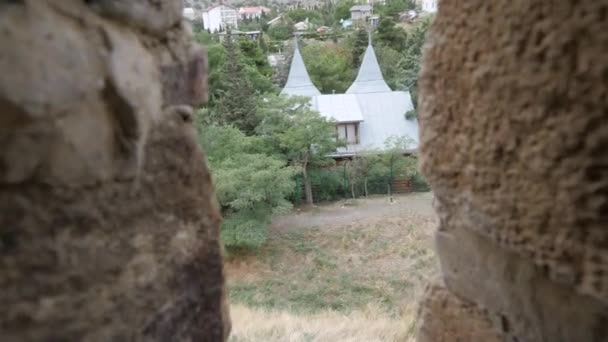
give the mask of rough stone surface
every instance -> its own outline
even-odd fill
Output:
[[[431,285],[427,290],[425,294],[425,299],[421,306],[420,319],[425,323],[421,328],[418,335],[418,342],[450,342],[455,341],[470,342],[474,341],[493,342],[499,342],[503,341],[498,333],[485,313],[475,305],[460,299],[453,294],[444,287],[440,285]]]
[[[114,20],[120,21],[133,27],[158,36],[163,37],[170,28],[181,23],[183,3],[179,1],[169,0],[90,0],[91,7],[102,15]]]
[[[422,168],[435,193],[440,222],[437,245],[447,288],[463,300],[482,308],[507,341],[608,341],[608,159],[608,30],[608,3],[604,1],[545,1],[473,0],[469,1],[443,0],[428,39],[420,81],[421,152]]]
[[[224,341],[230,328],[224,291],[219,232],[220,216],[215,203],[211,181],[192,126],[192,106],[205,99],[206,56],[192,44],[178,17],[154,27],[152,36],[136,20],[127,23],[119,18],[131,18],[133,7],[152,16],[159,9],[181,9],[181,1],[122,1],[28,0],[0,3],[0,136],[0,320],[0,341]],[[178,71],[175,77],[187,76],[179,89],[163,75],[168,67]],[[101,7],[116,15],[107,15],[96,6],[112,3],[116,6]]]

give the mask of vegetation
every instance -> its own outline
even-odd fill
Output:
[[[306,185],[306,189],[310,189],[309,171],[333,162],[326,154],[335,150],[337,145],[334,133],[334,125],[318,113],[311,110],[306,99],[281,97],[268,95],[253,107],[257,110],[253,121],[257,123],[250,135],[233,125],[241,121],[229,121],[232,117],[217,120],[209,115],[207,110],[199,111],[199,133],[201,144],[206,150],[210,166],[213,172],[218,199],[225,219],[222,229],[222,236],[225,245],[233,249],[258,248],[263,244],[266,238],[266,229],[272,216],[292,207],[288,199],[295,190],[295,175],[300,173]],[[312,191],[307,191],[307,202],[313,204]]]
[[[369,43],[369,36],[367,31],[363,29],[359,29],[355,31],[355,36],[352,49],[351,58],[351,65],[355,70],[359,67],[362,61],[362,57]]]
[[[332,159],[327,157],[329,153],[334,152],[339,145],[335,136],[335,124],[329,121],[318,113],[310,109],[309,98],[289,98],[276,96],[263,99],[261,106],[261,122],[257,130],[261,137],[269,141],[274,141],[278,143],[279,151],[290,163],[300,171],[304,183],[306,200],[307,204],[312,205],[314,201],[311,187],[310,170],[326,166],[332,163]]]
[[[350,54],[346,48],[331,42],[314,42],[314,41],[302,48],[302,55],[310,75],[312,81],[322,93],[328,94],[337,93],[344,93],[353,81],[357,70],[351,67]]]
[[[416,299],[422,292],[426,282],[437,271],[432,245],[432,233],[434,226],[429,195],[418,195],[398,197],[394,208],[387,209],[386,200],[379,198],[361,201],[356,208],[341,208],[337,205],[322,207],[313,213],[289,216],[277,222],[267,243],[255,257],[250,259],[241,257],[228,262],[227,266],[231,304],[235,330],[233,335],[240,341],[283,341],[294,334],[310,334],[310,340],[319,341],[362,340],[375,340],[406,341],[413,337],[414,317],[417,307]],[[348,324],[351,320],[362,321],[364,316],[367,320],[365,326],[378,324],[381,328],[368,327],[378,335],[368,337],[353,324]],[[313,217],[321,226],[304,226]],[[354,219],[353,214],[362,211],[365,219]],[[341,210],[345,218],[341,220],[332,212]],[[269,317],[275,317],[276,321],[263,321]],[[414,213],[412,207],[421,208]],[[323,325],[322,318],[329,319]]]
[[[195,31],[196,40],[208,48],[210,100],[208,105],[197,112],[201,143],[207,151],[222,211],[225,219],[221,234],[225,245],[232,249],[258,249],[267,239],[266,231],[272,216],[288,209],[303,198],[309,203],[385,192],[388,184],[397,177],[412,177],[416,189],[426,189],[424,180],[416,171],[415,160],[402,156],[406,141],[389,141],[391,153],[380,154],[370,151],[341,166],[333,167],[334,161],[326,156],[340,144],[335,140],[335,125],[311,109],[307,99],[277,97],[278,90],[285,77],[270,67],[267,58],[269,39],[289,39],[292,34],[292,22],[308,18],[317,22],[331,22],[344,13],[348,1],[340,1],[335,4],[327,4],[320,12],[300,10],[289,12],[283,22],[271,27],[265,25],[266,18],[245,21],[247,27],[264,29],[267,34],[257,41],[245,37],[223,38],[203,30]],[[302,44],[302,54],[313,82],[323,93],[344,92],[354,79],[368,42],[368,33],[364,30],[358,30],[338,42],[309,39]],[[421,48],[429,22],[425,21],[406,32],[389,18],[384,18],[375,33],[374,43],[381,67],[390,86],[394,89],[409,89],[415,98]],[[404,114],[410,120],[416,117],[415,110]],[[329,39],[320,35],[318,39]]]

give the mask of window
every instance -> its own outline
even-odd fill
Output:
[[[346,123],[344,124],[338,124],[336,128],[337,138],[345,140],[349,144],[359,144],[359,123]]]

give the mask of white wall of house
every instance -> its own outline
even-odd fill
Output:
[[[183,10],[183,17],[189,20],[195,20],[197,15],[196,16],[196,12],[193,8],[189,7],[185,7]]]
[[[216,31],[225,30],[227,27],[238,28],[238,11],[234,8],[224,5],[217,5],[202,12],[204,28],[212,31]]]
[[[437,12],[438,6],[438,0],[422,0],[422,5],[421,3],[422,11],[426,12],[433,13]]]
[[[351,20],[355,21],[358,20],[363,20],[370,16],[371,14],[371,10],[354,10],[356,11],[351,11]]]

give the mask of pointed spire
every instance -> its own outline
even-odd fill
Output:
[[[302,96],[315,96],[321,94],[319,90],[315,87],[310,78],[299,50],[299,46],[297,36],[295,37],[295,48],[287,82],[281,93],[282,94]]]
[[[368,45],[363,58],[362,63],[355,81],[349,88],[346,93],[348,94],[365,93],[388,92],[392,91],[385,81],[382,74],[372,43],[371,29],[369,32]]]

